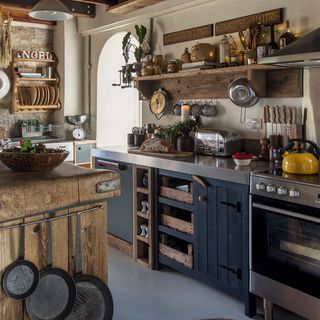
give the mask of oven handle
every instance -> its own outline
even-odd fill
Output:
[[[256,208],[270,211],[276,213],[284,215],[295,218],[301,219],[307,221],[314,222],[320,224],[320,218],[312,217],[313,216],[308,216],[304,214],[294,212],[286,210],[276,208],[260,204],[256,203],[254,203],[253,202],[252,207]]]

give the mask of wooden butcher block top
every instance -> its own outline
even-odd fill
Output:
[[[99,201],[118,196],[120,195],[120,174],[110,171],[85,169],[65,162],[51,172],[39,172],[21,173],[12,171],[0,163],[0,222],[32,215],[38,213],[52,211],[63,208],[85,204]]]

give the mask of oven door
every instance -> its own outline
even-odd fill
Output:
[[[251,196],[251,205],[250,234],[251,253],[250,256],[250,269],[255,272],[315,297],[320,298],[320,292],[319,288],[320,280],[320,214],[319,209],[288,203],[283,201],[273,200],[258,196]]]

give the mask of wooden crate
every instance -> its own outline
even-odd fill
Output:
[[[161,254],[168,257],[173,260],[178,262],[191,269],[193,268],[193,255],[191,254],[192,250],[193,249],[188,250],[190,254],[186,254],[170,247],[164,244],[160,243],[159,244],[159,250],[160,254]],[[191,243],[190,246],[192,246]]]
[[[194,227],[193,223],[180,219],[176,218],[166,214],[162,214],[161,217],[161,224],[163,225],[182,232],[185,233],[192,235],[194,234]]]
[[[173,188],[162,186],[160,188],[160,195],[163,197],[186,203],[191,204],[193,204],[193,194],[189,192],[181,191]]]

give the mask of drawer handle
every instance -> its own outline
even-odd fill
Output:
[[[242,278],[242,271],[239,267],[235,268],[237,269],[229,267],[225,265],[220,265],[220,267],[228,271],[229,272],[230,272],[234,274],[238,276],[237,277],[240,281]]]
[[[127,167],[126,165],[113,162],[111,162],[103,160],[98,160],[97,163],[99,166],[110,169],[124,171],[128,168]]]
[[[239,201],[235,203],[228,202],[222,201],[220,201],[220,204],[224,205],[228,207],[235,208],[239,214],[241,211],[241,203]]]
[[[200,202],[205,202],[207,199],[205,195],[199,195],[198,200]]]

